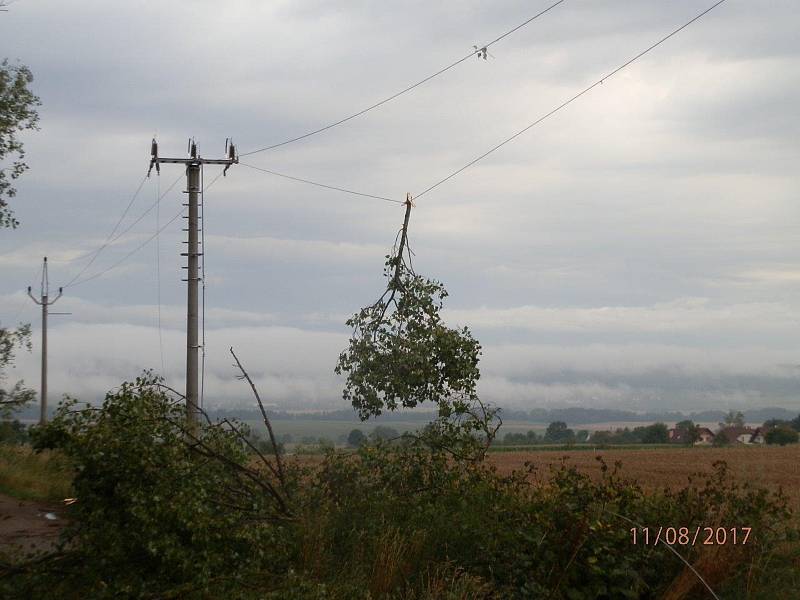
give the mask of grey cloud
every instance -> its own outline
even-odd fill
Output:
[[[500,404],[554,402],[703,407],[741,403],[796,403],[797,381],[777,364],[795,364],[799,281],[796,275],[797,165],[797,2],[782,0],[766,4],[726,3],[639,62],[483,161],[417,201],[410,233],[417,271],[442,280],[450,291],[448,318],[472,327],[486,346],[482,391]],[[423,77],[545,7],[547,2],[376,3],[315,1],[266,3],[240,2],[106,3],[19,2],[0,18],[4,42],[33,70],[42,100],[42,131],[25,136],[31,170],[21,179],[15,205],[23,227],[0,234],[0,320],[37,317],[21,290],[37,281],[41,255],[51,256],[51,281],[58,286],[78,272],[86,262],[64,262],[96,247],[110,231],[147,168],[150,137],[158,131],[162,154],[183,154],[187,136],[195,135],[205,156],[221,152],[225,136],[233,135],[242,151],[274,143],[345,116]],[[254,172],[240,165],[208,191],[206,203],[209,388],[223,402],[245,401],[246,395],[229,376],[227,344],[239,343],[277,402],[287,405],[336,406],[340,386],[329,372],[347,333],[342,320],[380,292],[382,262],[402,219],[402,206],[326,191]],[[402,199],[425,188],[537,118],[700,10],[697,2],[568,2],[493,47],[494,61],[472,60],[377,110],[303,142],[245,159],[252,164],[348,188]],[[155,326],[155,251],[152,244],[108,274],[68,290],[62,302],[73,320],[54,323],[58,388],[94,397],[147,366],[160,367]],[[182,226],[176,222],[160,238],[162,320],[166,331],[168,376],[178,382],[182,376]],[[156,229],[152,213],[85,271],[89,277],[112,265]],[[160,181],[148,181],[125,223],[138,216],[181,172],[166,166]],[[161,204],[161,223],[180,210],[182,182]],[[26,359],[27,379],[37,379],[34,354]]]

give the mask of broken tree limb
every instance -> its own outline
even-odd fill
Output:
[[[400,271],[403,259],[403,255],[407,240],[408,227],[412,205],[411,195],[407,193],[407,198],[404,204],[406,207],[403,226],[398,251],[396,258],[395,273],[394,271],[393,283],[396,284],[399,279]]]
[[[242,377],[248,382],[253,392],[259,406],[263,419],[268,431],[276,462],[279,478],[281,483],[285,488],[285,479],[283,465],[279,448],[277,444],[271,424],[257,389],[252,380],[242,365],[240,361],[234,352],[233,347],[230,347],[230,352],[236,361],[236,365],[242,373]]]

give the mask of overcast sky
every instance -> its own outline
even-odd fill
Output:
[[[420,199],[412,214],[411,239],[417,272],[442,280],[449,290],[447,321],[470,327],[484,346],[480,392],[489,401],[515,408],[576,405],[644,410],[781,406],[800,410],[800,118],[800,3],[728,1],[645,57],[530,131]],[[38,288],[42,255],[49,255],[51,287],[66,284],[89,260],[74,260],[104,243],[147,170],[151,137],[157,133],[162,155],[183,155],[191,135],[205,157],[223,156],[225,138],[232,135],[241,153],[282,141],[349,115],[425,77],[526,20],[553,1],[444,2],[252,1],[135,2],[18,0],[0,15],[0,54],[30,66],[41,101],[41,131],[24,137],[29,165],[13,204],[22,227],[0,232],[0,323],[33,322],[35,353],[21,356],[13,375],[38,388],[38,309],[23,293],[28,284]],[[226,350],[234,345],[266,398],[285,409],[342,408],[341,381],[331,372],[349,334],[344,319],[381,293],[383,259],[403,218],[403,206],[282,180],[238,165],[209,189],[206,199],[207,337],[206,404],[249,403],[248,391],[236,378]],[[423,190],[546,113],[713,3],[696,1],[568,0],[490,48],[490,60],[474,58],[364,116],[302,141],[242,159],[251,165],[398,200]],[[163,371],[159,344],[155,241],[100,277],[66,289],[50,325],[50,399],[66,392],[88,400],[152,367],[182,390],[184,369],[185,285],[181,280],[183,220],[177,219],[160,235]],[[156,232],[155,209],[84,271],[85,278],[108,268]],[[166,165],[144,185],[121,228],[135,221],[182,173],[177,165]],[[159,205],[161,225],[181,211],[181,180]]]

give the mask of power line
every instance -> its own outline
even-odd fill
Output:
[[[160,179],[157,179],[157,187],[159,191],[156,196],[156,201],[152,204],[136,219],[123,230],[121,231],[108,242],[108,245],[112,245],[126,234],[141,221],[155,208],[157,208],[161,200],[175,187],[182,177],[180,174],[162,194],[160,191]],[[74,262],[90,256],[100,251],[97,249],[79,257],[62,262]]]
[[[50,259],[51,262],[69,263],[79,261],[99,253],[106,245],[112,245],[131,230],[135,226],[140,222],[155,208],[163,197],[171,191],[181,178],[180,176],[162,193],[158,192],[156,201],[152,204],[136,219],[124,229],[108,240],[106,244],[82,255],[69,259]],[[160,179],[157,186],[160,191]]]
[[[121,264],[131,256],[143,248],[154,239],[170,225],[176,220],[183,215],[185,211],[181,210],[162,226],[157,231],[138,246],[107,268],[93,275],[71,284],[73,287],[97,278],[109,272]],[[219,178],[219,176],[216,177],[206,189],[210,188]]]
[[[158,207],[161,200],[171,191],[181,178],[180,176],[162,193],[160,193],[160,179],[157,187],[159,191],[156,201],[152,204],[136,219],[124,229],[109,239],[97,249],[82,256],[65,262],[71,262],[85,258],[94,254],[94,258],[71,280],[62,288],[72,287],[74,281],[80,277],[91,265],[102,250],[106,247],[116,242],[129,232],[150,213],[153,209]]]
[[[93,275],[77,281],[71,284],[71,288],[95,279],[109,272],[121,264],[131,256],[140,250],[159,235],[165,229],[182,215],[184,211],[182,210],[174,216],[164,225],[142,243],[124,256],[122,258],[105,269]]]
[[[415,196],[415,200],[419,198],[462,172],[484,158],[567,106],[606,80],[627,67],[702,17],[724,2],[726,0],[720,0],[684,24],[601,78],[586,88],[524,128],[487,151]]]
[[[239,164],[246,167],[272,175],[294,181],[308,184],[323,188],[351,194],[363,197],[371,198],[399,204],[403,204],[403,201],[376,195],[356,191],[313,181],[280,173],[267,169],[244,163],[240,161]]]
[[[411,91],[438,76],[443,74],[474,56],[485,52],[487,48],[500,41],[548,12],[567,0],[559,0],[528,19],[490,42],[468,54],[436,72],[390,96],[355,113],[320,128],[276,144],[240,154],[243,157],[273,149],[307,138],[335,127],[362,115],[389,102],[406,93]]]
[[[128,204],[106,240],[93,254],[92,259],[65,285],[61,287],[65,288],[68,287],[84,273],[93,263],[102,251],[102,250],[106,248],[135,201],[139,194],[148,176],[144,176],[138,186],[136,190]]]

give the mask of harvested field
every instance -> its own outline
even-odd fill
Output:
[[[617,461],[621,461],[623,476],[637,481],[646,489],[670,488],[675,489],[685,486],[690,475],[699,471],[710,472],[715,461],[722,460],[726,461],[734,477],[741,483],[748,482],[776,492],[781,487],[789,497],[794,510],[800,511],[800,444],[783,447],[676,448],[630,449],[605,449],[593,451],[528,451],[493,453],[489,455],[489,461],[498,467],[498,471],[504,474],[523,469],[526,461],[532,462],[542,474],[546,473],[550,465],[559,465],[562,458],[567,456],[567,464],[575,465],[580,472],[599,477],[600,473],[600,464],[595,457],[602,456],[610,467]]]

